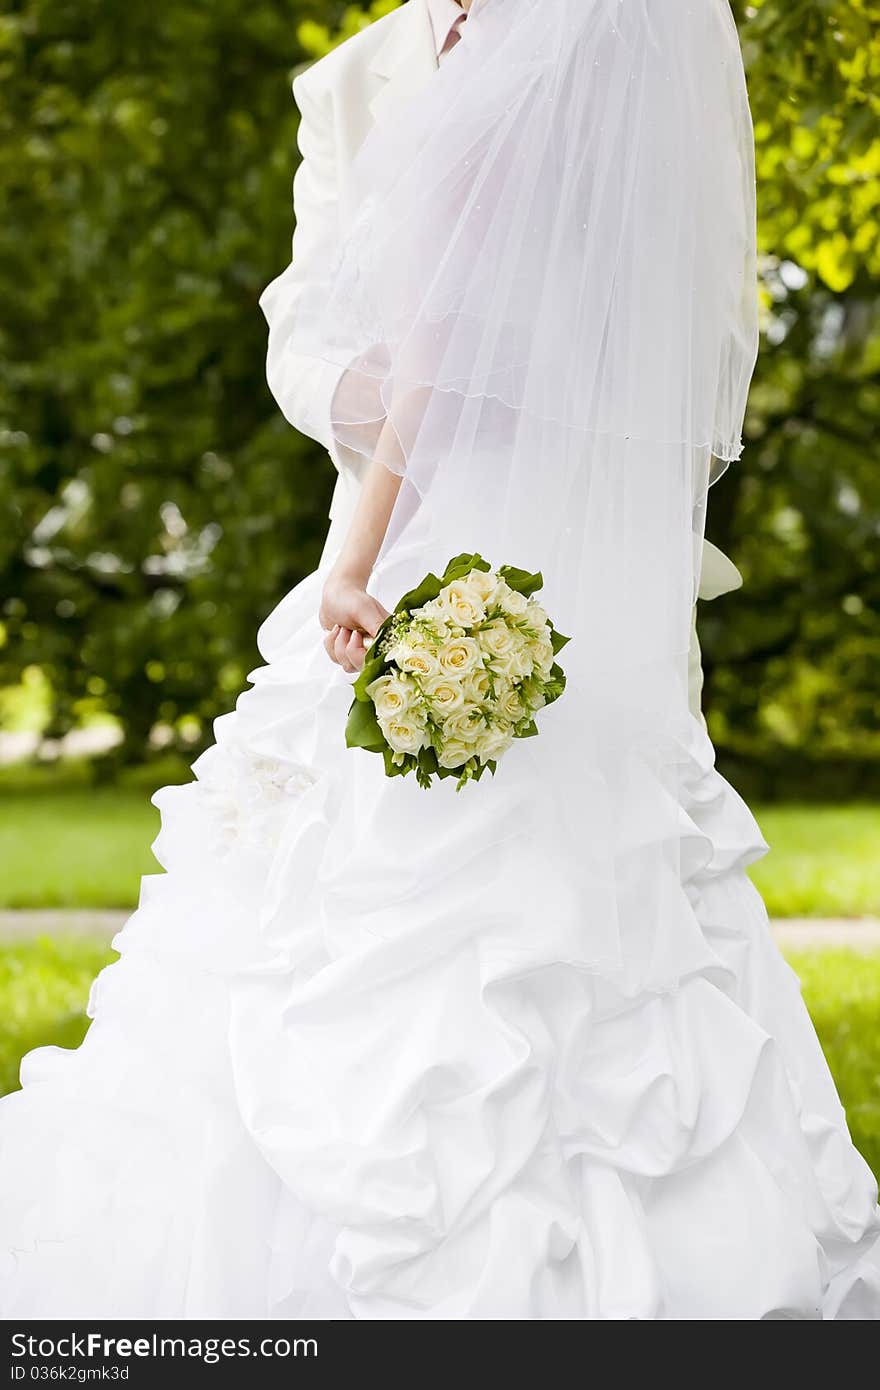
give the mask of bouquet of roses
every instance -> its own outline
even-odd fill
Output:
[[[456,777],[459,791],[468,781],[478,781],[488,768],[494,775],[498,760],[515,739],[536,736],[535,713],[562,695],[566,677],[554,657],[567,642],[532,595],[543,586],[542,576],[507,566],[494,570],[480,555],[460,555],[451,561],[441,578],[431,574],[403,598],[379,630],[368,649],[365,665],[356,683],[346,734],[347,745],[383,754],[387,776],[405,775],[414,770],[420,786],[429,787],[433,778]]]

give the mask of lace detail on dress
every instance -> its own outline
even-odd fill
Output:
[[[231,743],[215,748],[216,755],[207,766],[199,767],[199,783],[203,799],[212,820],[212,844],[217,854],[226,854],[237,846],[245,845],[258,850],[270,851],[277,842],[292,803],[306,793],[317,781],[315,772],[305,765],[269,756],[256,755],[242,744]]]

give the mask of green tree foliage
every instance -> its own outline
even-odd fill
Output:
[[[710,534],[734,554],[747,579],[744,592],[705,607],[702,617],[710,723],[720,749],[765,769],[761,790],[771,795],[800,765],[817,791],[868,789],[880,756],[880,477],[877,440],[880,423],[880,314],[876,292],[880,275],[880,97],[880,5],[874,0],[765,0],[761,5],[737,6],[755,123],[759,193],[759,230],[765,310],[764,341],[749,412],[745,458],[719,483],[710,514]]]
[[[265,328],[256,299],[289,258],[296,116],[290,94],[291,70],[306,57],[296,30],[318,7],[306,4],[179,0],[160,6],[140,0],[21,0],[0,19],[0,186],[6,214],[0,220],[0,277],[4,286],[0,355],[0,557],[5,645],[0,653],[0,686],[13,681],[26,664],[44,667],[56,692],[55,728],[64,729],[83,702],[100,701],[123,719],[135,753],[155,719],[206,718],[228,704],[255,658],[255,626],[282,593],[316,561],[331,473],[315,446],[295,435],[282,420],[264,384]]]
[[[298,32],[299,41],[309,58],[313,60],[323,57],[335,47],[364,29],[370,24],[399,8],[400,0],[364,0],[363,4],[348,4],[335,24],[307,19],[300,24]]]
[[[62,730],[88,701],[104,703],[123,719],[136,752],[154,720],[207,719],[229,703],[255,656],[255,625],[286,588],[315,563],[332,475],[319,450],[286,428],[263,385],[264,327],[255,300],[289,255],[296,121],[288,85],[293,69],[393,8],[393,0],[358,5],[316,0],[109,3],[99,0],[11,0],[0,19],[0,193],[0,270],[5,298],[0,335],[0,568],[4,598],[0,685],[13,682],[28,664],[45,668],[55,690],[55,726]],[[880,0],[736,0],[757,138],[765,341],[749,415],[747,456],[716,488],[709,529],[742,565],[747,589],[704,609],[709,720],[722,752],[784,774],[788,760],[819,759],[843,780],[880,757],[880,485],[876,440],[880,423],[880,140]]]

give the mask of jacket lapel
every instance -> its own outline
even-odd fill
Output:
[[[426,0],[408,0],[395,23],[389,25],[389,34],[370,64],[371,73],[380,81],[379,90],[370,102],[370,111],[374,120],[378,120],[385,112],[419,91],[428,81],[437,68],[432,28]]]

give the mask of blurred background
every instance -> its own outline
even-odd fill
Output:
[[[19,1055],[39,1041],[78,1042],[84,997],[119,915],[134,904],[157,824],[148,796],[161,783],[180,779],[257,662],[258,623],[319,557],[333,475],[323,451],[286,427],[264,384],[265,332],[257,295],[289,260],[297,122],[289,85],[296,70],[395,5],[393,0],[355,5],[326,0],[4,0],[0,8],[0,293],[0,1091],[16,1085]],[[743,570],[745,589],[702,607],[707,716],[723,771],[754,804],[773,851],[754,873],[796,964],[862,1147],[880,1168],[880,810],[880,181],[880,0],[769,0],[734,4],[748,72],[758,155],[763,346],[748,417],[746,457],[714,489],[708,533]]]

